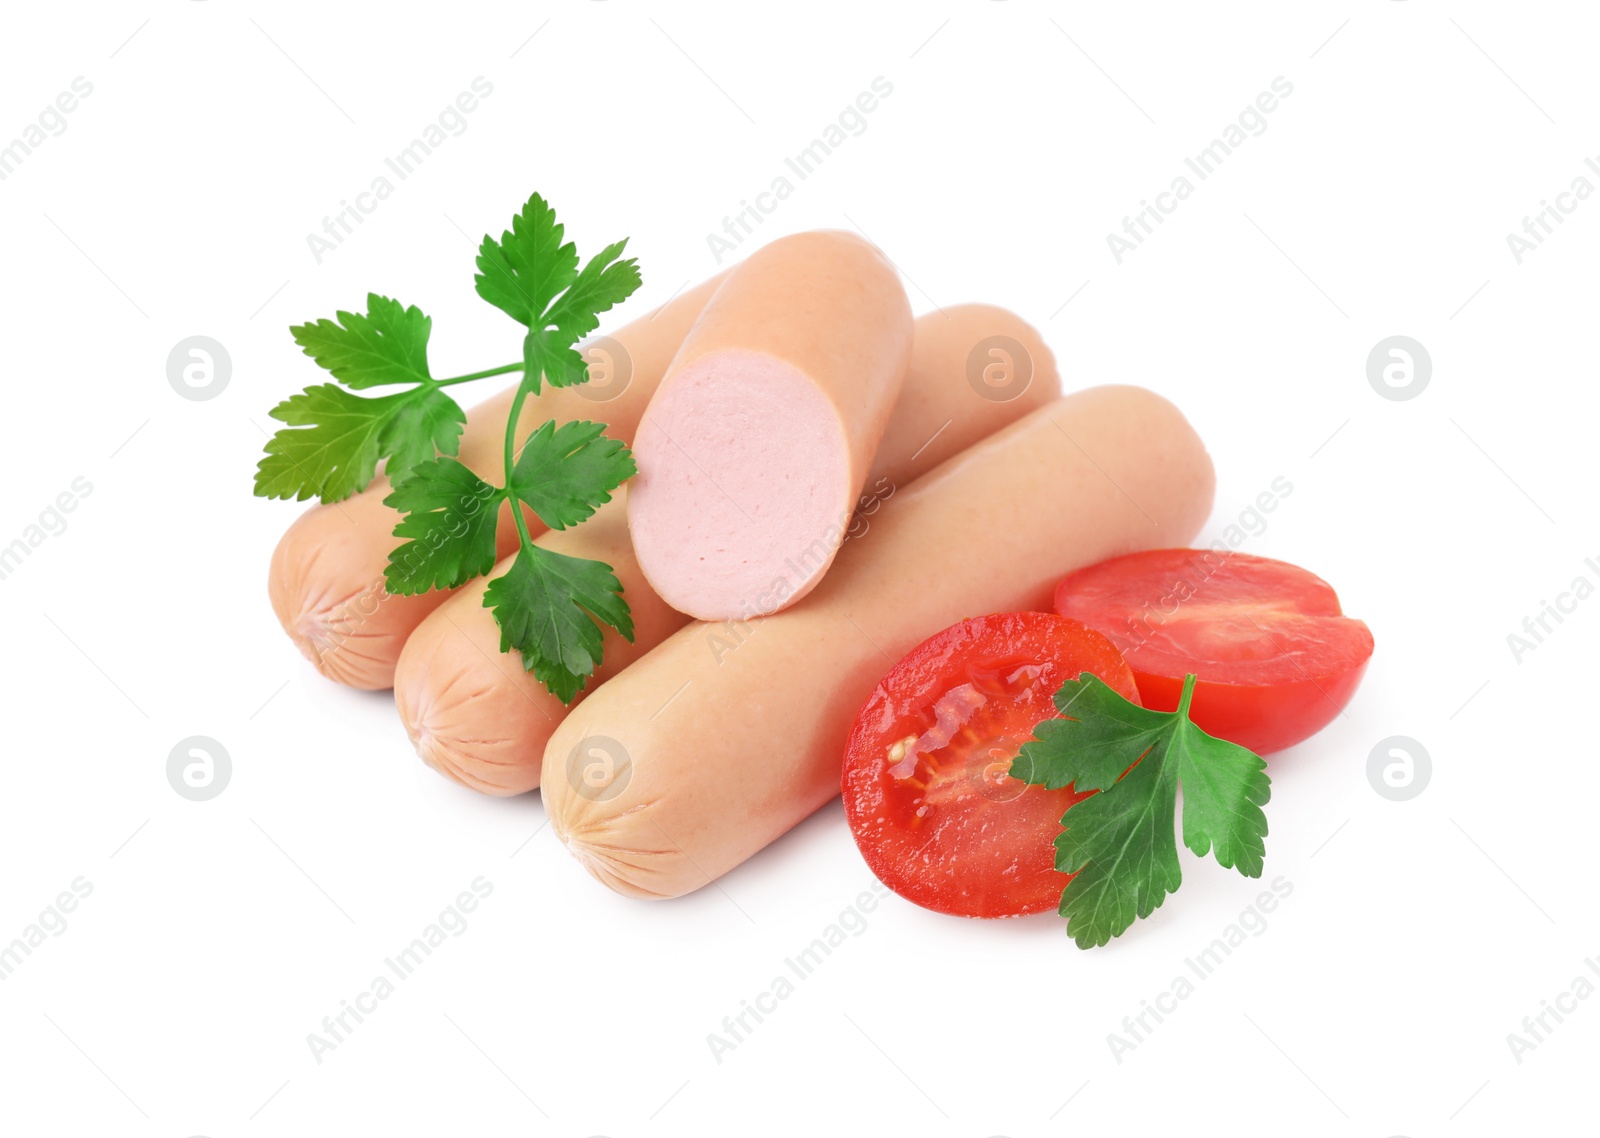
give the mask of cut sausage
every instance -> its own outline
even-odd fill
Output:
[[[838,549],[903,383],[912,347],[912,316],[896,270],[876,248],[853,234],[821,230],[775,240],[734,269],[688,335],[649,406],[634,451],[639,471],[628,499],[635,554],[647,579],[668,604],[701,620],[745,619],[778,609],[804,595],[822,578]],[[775,601],[768,587],[781,570],[792,579],[786,600]]]
[[[1170,403],[1139,387],[1099,387],[1053,402],[940,466],[886,503],[858,549],[849,551],[808,600],[753,627],[732,652],[713,651],[716,625],[685,626],[573,710],[550,738],[542,766],[542,794],[554,830],[595,877],[619,892],[648,899],[678,896],[707,884],[773,841],[839,792],[841,757],[853,718],[879,679],[909,648],[963,618],[993,612],[1049,608],[1053,584],[1070,571],[1134,549],[1187,545],[1210,511],[1215,482],[1210,458],[1190,425]]]
[[[421,622],[402,650],[394,679],[397,709],[420,756],[442,773],[476,790],[495,795],[519,794],[537,787],[545,743],[569,710],[523,669],[519,652],[501,653],[498,628],[481,603],[489,578],[470,581]],[[985,305],[964,305],[927,315],[915,321],[912,365],[847,532],[864,538],[899,488],[961,450],[1059,395],[1059,382],[1052,355],[1032,327],[1009,311]],[[571,556],[602,560],[613,567],[635,618],[634,642],[604,628],[604,660],[588,684],[591,691],[691,620],[655,595],[640,571],[627,536],[625,488],[583,525],[537,538],[540,545]],[[1015,373],[1000,392],[980,382],[994,345],[1001,344]],[[754,625],[736,621],[725,624],[717,634],[718,651],[731,651]],[[506,573],[513,559],[507,557],[490,576]],[[848,539],[840,556],[854,556]]]
[[[340,503],[313,506],[290,526],[272,554],[268,591],[275,614],[292,640],[323,675],[350,686],[371,690],[391,687],[396,659],[408,635],[448,594],[439,590],[409,597],[385,592],[384,573],[389,553],[400,543],[392,534],[402,515],[382,502],[391,489],[381,475],[365,490]],[[652,394],[692,323],[725,278],[722,273],[609,336],[592,339],[581,349],[590,363],[590,383],[578,388],[546,389],[526,401],[519,430],[530,431],[547,419],[605,421],[610,436],[630,443]],[[504,431],[514,387],[472,409],[461,437],[459,460],[493,483],[503,482]],[[501,555],[514,551],[517,540],[508,504],[502,504],[497,537]],[[531,511],[524,511],[535,533],[545,528]]]

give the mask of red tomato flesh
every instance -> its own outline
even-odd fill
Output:
[[[1054,843],[1064,811],[1083,797],[1069,788],[1050,790],[1009,777],[1010,763],[1037,723],[1057,715],[1052,698],[1063,683],[1089,671],[1130,700],[1138,700],[1133,674],[1109,639],[1078,622],[1052,614],[1028,612],[975,617],[942,631],[909,652],[879,683],[855,720],[844,763],[842,789],[847,818],[858,846],[874,874],[897,894],[934,911],[973,917],[1011,916],[1054,909],[1070,876],[1054,869]]]
[[[1358,687],[1375,644],[1363,622],[1343,616],[1336,593],[1326,582],[1295,565],[1242,553],[1170,548],[1131,554],[1075,572],[1060,583],[1054,596],[1057,612],[1105,633],[1121,651],[1134,671],[1143,705],[1157,710],[1175,710],[1185,674],[1198,676],[1190,715],[1204,731],[1263,754],[1284,749],[1313,735],[1341,712]]]

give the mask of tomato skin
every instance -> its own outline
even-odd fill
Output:
[[[1029,612],[976,617],[946,629],[910,651],[878,684],[856,718],[846,749],[841,786],[847,818],[859,849],[875,875],[894,892],[932,911],[971,917],[1004,917],[1054,909],[1070,876],[1054,869],[1054,842],[1063,812],[1084,797],[1069,787],[1053,791],[1008,777],[1010,760],[1038,722],[1057,715],[1052,698],[1062,684],[1088,670],[1127,698],[1138,700],[1134,676],[1110,640],[1078,622],[1054,614]]]
[[[1176,709],[1185,673],[1198,676],[1191,717],[1204,731],[1263,754],[1286,749],[1320,731],[1349,703],[1363,678],[1373,649],[1372,635],[1363,622],[1344,616],[1333,588],[1310,572],[1287,563],[1243,553],[1168,548],[1135,553],[1079,570],[1056,587],[1055,610],[1103,632],[1122,650],[1134,672],[1144,706],[1165,711]]]

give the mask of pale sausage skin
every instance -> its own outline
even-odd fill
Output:
[[[403,515],[382,503],[391,487],[381,474],[363,491],[339,503],[312,506],[289,527],[273,553],[269,573],[269,597],[278,620],[302,653],[328,678],[360,689],[377,690],[392,686],[396,661],[409,634],[449,595],[441,590],[407,597],[386,593],[383,576],[389,553],[399,544],[392,531]],[[604,359],[591,354],[589,395],[577,389],[546,389],[526,401],[518,430],[527,433],[549,418],[564,421],[583,419],[605,422],[610,436],[630,443],[652,394],[691,325],[725,278],[726,272],[691,289],[611,335],[627,359]],[[503,483],[504,430],[515,387],[470,410],[457,458],[492,483]],[[502,505],[496,537],[501,556],[515,550],[517,540],[508,505]],[[596,400],[611,382],[623,386],[615,398]],[[525,512],[534,533],[546,528],[530,510]],[[628,375],[598,373],[626,367]]]
[[[914,645],[967,616],[1049,607],[1054,583],[1073,570],[1125,552],[1189,543],[1209,513],[1214,491],[1213,467],[1200,439],[1172,404],[1139,387],[1099,387],[1053,402],[951,459],[886,502],[865,539],[804,602],[753,627],[731,652],[708,652],[709,625],[687,625],[573,710],[553,734],[544,754],[541,793],[554,830],[595,877],[618,892],[642,898],[670,898],[701,888],[771,843],[839,792],[842,752],[853,719],[882,675]],[[611,753],[612,781],[596,787],[584,756]]]
[[[543,746],[568,709],[524,669],[519,652],[501,653],[499,628],[482,602],[489,581],[509,571],[515,553],[498,563],[490,575],[470,581],[424,619],[403,647],[395,674],[396,708],[419,757],[440,773],[472,789],[495,796],[517,795],[537,787]],[[633,616],[635,637],[631,644],[610,627],[603,628],[603,661],[588,684],[591,689],[679,629],[688,619],[651,594],[633,558],[627,527],[625,485],[585,523],[564,531],[547,531],[535,540],[539,546],[564,555],[603,561],[613,567]]]
[[[688,334],[649,406],[634,448],[639,471],[629,495],[630,526],[640,566],[657,593],[672,606],[699,619],[750,618],[791,604],[821,580],[837,551],[902,387],[912,351],[912,315],[896,269],[875,247],[852,233],[817,231],[782,238],[763,247],[734,269]],[[802,550],[812,550],[786,599],[773,602],[764,588]]]
[[[395,677],[396,706],[419,755],[436,770],[469,787],[491,795],[516,795],[537,787],[545,744],[569,710],[523,669],[518,653],[500,653],[498,628],[482,604],[488,578],[468,582],[421,623],[402,649]],[[1060,383],[1051,353],[1033,328],[1013,313],[988,305],[961,305],[917,319],[910,370],[839,554],[851,558],[856,538],[864,538],[901,487],[963,449],[1059,396]],[[636,621],[635,641],[630,644],[609,628],[604,630],[604,659],[585,691],[592,690],[691,621],[654,594],[641,572],[627,537],[625,488],[581,527],[536,538],[538,544],[569,555],[602,560],[614,568]],[[982,372],[995,366],[987,347],[997,342],[1013,344],[1015,373],[999,392],[983,383]],[[713,627],[706,648],[714,653],[732,650],[756,625],[733,620]],[[505,558],[490,577],[507,572],[512,558]]]

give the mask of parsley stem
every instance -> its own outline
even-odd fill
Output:
[[[1184,720],[1190,719],[1190,706],[1197,679],[1196,674],[1188,673],[1184,680],[1179,704],[1176,710],[1177,715]]]
[[[530,392],[528,378],[525,374],[523,381],[518,387],[509,411],[504,443],[505,495],[510,504],[514,522],[519,535],[521,549],[532,552],[532,540],[524,514],[522,504],[511,491],[515,461],[515,446],[517,430],[524,401]]]
[[[448,386],[522,370],[524,366],[522,362],[517,362],[465,375],[445,379],[435,380],[436,386]]]

